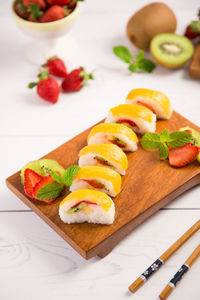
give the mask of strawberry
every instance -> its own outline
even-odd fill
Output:
[[[81,89],[87,82],[90,79],[94,79],[94,78],[91,72],[89,75],[84,69],[85,68],[80,67],[80,68],[74,70],[69,73],[62,83],[62,87],[65,92],[77,91]]]
[[[189,164],[190,163],[196,158],[199,152],[199,148],[198,146],[194,146],[189,143],[184,146],[175,148],[170,148],[169,151],[169,157],[168,155],[170,165],[176,167],[182,167]]]
[[[24,175],[25,180],[24,183],[24,190],[27,196],[31,197],[32,198],[33,198],[32,194],[33,188],[43,177],[41,176],[37,173],[31,169],[27,168],[26,170],[25,168]]]
[[[69,0],[46,0],[47,3],[51,5],[66,5],[71,1]]]
[[[15,5],[14,9],[17,14],[22,18],[26,19],[28,17],[28,13],[27,9],[23,4],[21,1],[19,3],[18,1]]]
[[[64,77],[64,79],[67,75],[67,70],[65,65],[63,61],[64,60],[62,60],[56,56],[52,56],[54,57],[49,58],[45,64],[42,66],[47,68],[49,73],[52,75],[60,77]]]
[[[73,9],[74,9],[77,3],[77,0],[71,0],[68,5],[68,8]]]
[[[41,199],[37,198],[38,191],[45,186],[50,183],[55,182],[55,181],[52,177],[51,175],[47,175],[49,176],[44,177],[37,183],[36,184],[33,188],[32,194],[33,198],[37,200],[42,201],[49,204],[53,202],[56,198],[48,199]]]
[[[39,79],[39,81],[37,82],[32,82],[27,86],[30,88],[37,86],[37,92],[40,97],[47,101],[52,103],[56,103],[58,100],[58,99],[60,92],[60,88],[58,82],[53,78],[49,77],[48,69],[47,71],[46,69],[38,75]]]
[[[191,25],[188,25],[186,28],[184,35],[188,38],[191,39],[197,38],[195,37],[199,36],[200,33],[196,32],[194,32]]]
[[[24,6],[27,7],[29,7],[30,4],[37,4],[43,11],[46,7],[46,4],[44,0],[24,0],[22,1]]]
[[[58,5],[55,5],[51,6],[51,7],[47,9],[42,18],[42,22],[50,22],[55,21],[61,19],[65,17],[65,9],[62,7]]]

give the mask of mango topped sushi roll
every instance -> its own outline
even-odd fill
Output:
[[[115,207],[113,202],[111,198],[106,194],[102,192],[97,191],[88,189],[81,189],[69,194],[59,205],[59,213],[61,220],[65,223],[83,223],[83,222],[104,224],[108,225],[113,223],[114,219],[115,211]]]
[[[155,132],[156,126],[156,115],[149,109],[143,106],[138,105],[126,104],[121,104],[111,109],[110,110],[105,122],[121,123],[129,127],[134,131],[138,133],[144,134],[148,132]]]
[[[171,116],[173,110],[172,109],[171,104],[169,99],[166,95],[161,92],[147,89],[139,88],[140,89],[135,89],[130,91],[126,99],[126,104],[142,105],[150,109],[156,115],[158,119],[169,119]]]
[[[103,123],[93,127],[89,134],[88,138],[87,140],[89,145],[92,144],[109,143],[114,144],[121,148],[124,151],[136,151],[137,149],[137,145],[138,139],[136,135],[131,129],[126,126],[122,124],[107,123]]]
[[[105,168],[107,167],[93,166],[86,166],[81,168],[73,180],[72,184],[70,187],[70,191],[74,192],[75,191],[81,189],[95,189],[104,192],[113,197],[114,197],[120,192],[121,188],[121,176],[115,171],[111,169]]]
[[[124,152],[117,146],[113,144],[92,144],[83,148],[79,153],[79,165],[80,167],[87,166],[102,166],[110,168],[122,175],[125,175],[125,172],[128,167],[128,161],[126,156]]]

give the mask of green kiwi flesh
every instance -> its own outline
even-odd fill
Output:
[[[180,67],[184,65],[192,56],[194,51],[194,47],[191,41],[186,37],[179,35],[168,33],[162,33],[164,34],[159,34],[154,37],[151,42],[150,47],[151,52],[153,56],[157,62],[165,67],[175,69]]]
[[[63,174],[65,170],[64,169],[57,161],[50,159],[42,159],[38,160],[32,161],[26,164],[21,170],[21,181],[23,185],[24,183],[24,173],[25,169],[29,168],[33,170],[42,176],[46,176],[50,174],[52,171],[56,171],[60,173],[61,175]]]

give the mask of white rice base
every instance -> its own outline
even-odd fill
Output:
[[[78,163],[80,167],[89,166],[102,166],[95,158],[96,156],[100,156],[98,155],[100,154],[91,152],[80,157]],[[106,167],[114,170],[120,174],[121,175],[125,175],[125,171],[121,166],[121,165],[115,162],[111,161],[108,162],[112,164],[112,166],[105,166],[104,164],[104,167]],[[103,158],[105,159],[104,156]]]
[[[114,190],[113,186],[111,182],[102,178],[92,177],[90,178],[86,178],[84,179],[93,180],[97,180],[104,184],[107,189],[107,190],[102,189],[98,189],[93,187],[86,182],[82,180],[78,179],[73,180],[72,185],[70,187],[70,191],[73,192],[80,189],[94,189],[98,191],[104,192],[112,197],[115,197],[117,195],[114,191]]]
[[[126,136],[122,134],[111,134],[103,132],[99,132],[91,137],[88,143],[88,145],[92,144],[107,143],[112,143],[108,141],[114,138],[113,137],[119,138],[119,139],[127,144],[128,145],[124,148],[120,148],[124,151],[130,151],[132,152],[137,151],[137,143],[136,141],[132,141]]]
[[[170,115],[168,116],[164,111],[162,107],[157,102],[150,98],[145,98],[141,96],[131,100],[126,99],[125,103],[129,104],[138,105],[142,105],[141,103],[137,103],[137,101],[140,101],[144,103],[145,104],[149,104],[154,110],[158,119],[169,119],[171,116],[173,110],[171,104],[170,107]]]
[[[81,223],[85,222],[92,223],[97,223],[109,225],[113,223],[114,219],[115,211],[115,206],[112,200],[111,199],[112,203],[110,208],[107,212],[99,205],[92,205],[88,204],[92,210],[89,214],[85,213],[83,209],[79,211],[70,214],[66,212],[71,208],[71,207],[77,203],[76,201],[65,202],[62,206],[59,207],[59,215],[61,219],[63,222],[68,224],[75,223]]]
[[[137,133],[144,134],[148,132],[155,132],[156,128],[156,115],[152,113],[152,122],[148,122],[145,120],[141,118],[132,118],[126,115],[120,115],[120,117],[114,117],[112,113],[113,112],[109,112],[109,113],[105,121],[107,123],[115,123],[118,121],[116,120],[125,119],[130,120],[134,122],[139,127],[133,126],[135,127],[131,127],[132,130]]]

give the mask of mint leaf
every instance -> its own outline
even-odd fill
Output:
[[[163,159],[167,159],[169,150],[166,144],[165,143],[161,143],[159,147],[159,152],[158,152],[160,157]]]
[[[128,68],[131,72],[135,72],[137,68],[138,67],[134,64],[136,63],[131,63]]]
[[[167,143],[170,148],[174,148],[183,146],[190,142],[192,138],[192,135],[190,133],[183,131],[176,131],[174,132],[170,134],[169,133],[169,138],[167,142]]]
[[[114,48],[113,46],[113,51],[115,55],[119,57],[120,59],[126,63],[131,63],[131,62],[133,58],[132,54],[131,53],[126,47],[122,46],[115,46]]]
[[[73,165],[66,169],[62,177],[62,179],[63,183],[67,186],[71,186],[72,183],[75,176],[76,176],[80,169],[80,167],[76,165]]]
[[[141,140],[142,146],[146,149],[155,149],[159,147],[161,142],[160,141],[160,137],[157,133],[149,132],[150,133],[146,133],[142,138],[142,142]]]
[[[170,137],[168,132],[167,129],[165,129],[161,132],[160,137],[161,142],[165,142],[169,140]]]
[[[144,57],[144,51],[142,50],[140,50],[136,57],[137,61],[139,61],[143,59]]]
[[[154,69],[155,68],[155,64],[151,61],[147,59],[143,58],[145,59],[142,59],[138,61],[137,62],[137,68],[145,72],[151,73]]]
[[[62,185],[63,185],[63,183],[60,175],[56,172],[51,172],[51,175],[54,180],[58,183]]]
[[[51,182],[39,189],[36,196],[37,198],[42,200],[46,200],[58,197],[61,193],[62,191],[62,187],[59,183],[55,182]]]

